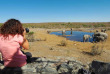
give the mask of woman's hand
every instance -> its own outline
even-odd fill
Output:
[[[23,40],[22,47],[25,49],[29,49],[29,45],[28,41],[25,36],[26,34],[26,30],[24,28],[23,36]]]

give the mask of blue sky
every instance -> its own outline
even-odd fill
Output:
[[[8,19],[13,18],[17,19],[24,23],[34,23],[51,22],[110,22],[110,0],[0,0],[0,22],[3,23],[8,20]]]

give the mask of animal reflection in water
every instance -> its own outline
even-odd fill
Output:
[[[72,34],[72,27],[71,29],[71,36]]]

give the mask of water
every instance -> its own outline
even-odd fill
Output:
[[[77,31],[72,31],[72,33],[71,35],[71,31],[66,31],[65,36],[62,35],[62,31],[57,31],[59,32],[52,32],[49,34],[59,35],[57,36],[62,36],[72,41],[76,41],[83,42],[83,35],[85,35],[86,34],[91,36],[91,38],[94,33],[87,32]],[[88,40],[90,41],[88,42],[93,42],[93,38],[92,38]]]

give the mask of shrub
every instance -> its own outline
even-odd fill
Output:
[[[67,24],[60,24],[64,26],[65,25]]]
[[[50,46],[49,50],[53,50],[52,46],[51,48]]]
[[[29,32],[30,33],[27,33],[31,35],[35,33],[33,32]]]
[[[106,29],[109,30],[110,30],[110,28]]]
[[[90,23],[92,22],[88,23],[72,22],[64,22],[60,23],[61,22],[57,23],[23,23],[23,26],[27,28],[78,28],[83,27],[87,28],[88,26],[88,28],[95,27],[95,28],[100,27],[110,27],[109,23],[98,23],[94,22],[96,23]],[[1,22],[0,25],[2,24]]]
[[[2,25],[2,23],[0,23],[0,28]]]
[[[88,25],[84,24],[81,25],[84,27],[88,27]]]
[[[91,53],[93,56],[96,55],[101,55],[101,54],[103,51],[104,46],[103,43],[99,44],[96,44],[96,43],[92,46]]]
[[[31,32],[27,33],[27,38],[29,42],[34,42],[35,41],[34,36],[34,32]]]
[[[67,44],[68,43],[64,40],[62,40],[60,46],[66,46]]]
[[[106,25],[102,24],[95,24],[94,27],[106,27]]]

